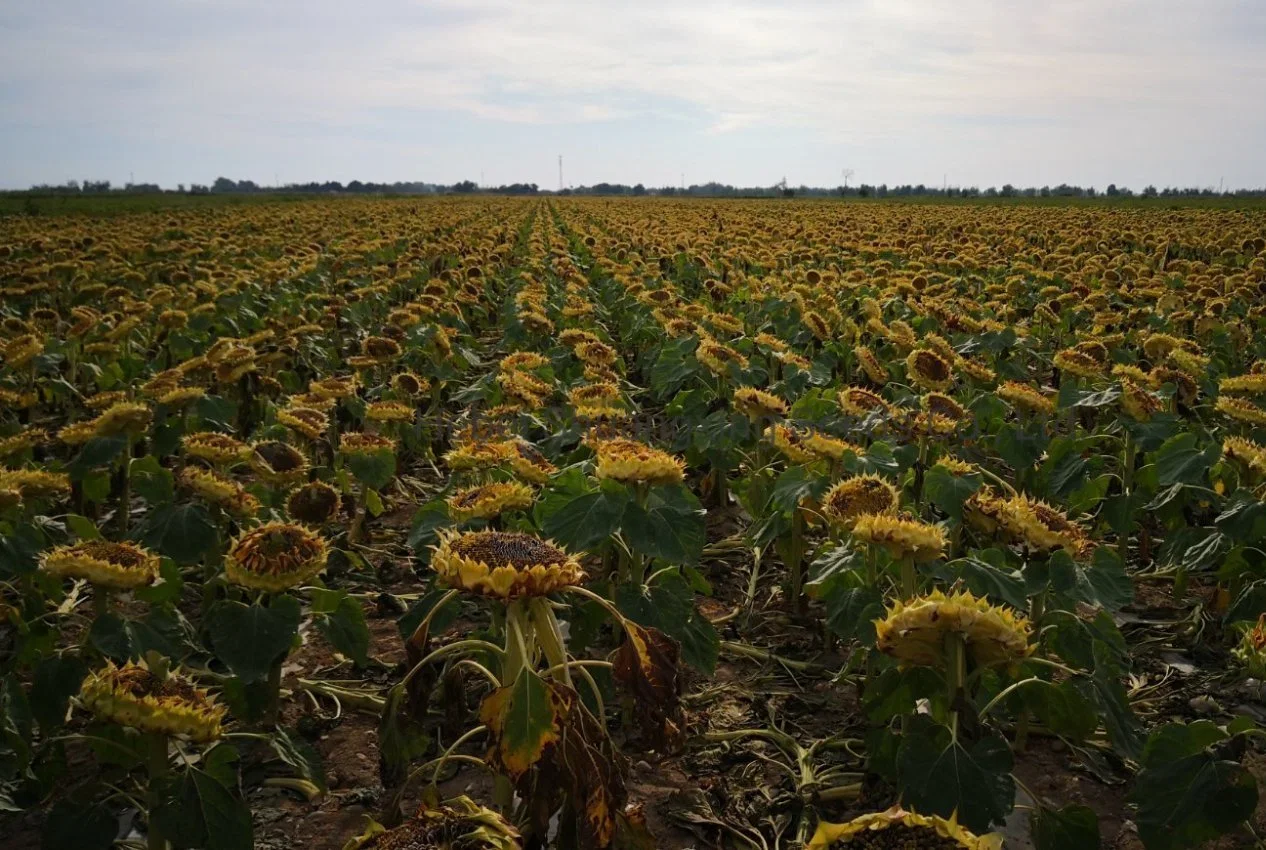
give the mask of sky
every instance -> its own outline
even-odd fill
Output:
[[[722,3],[663,0],[3,0],[0,20],[0,188],[81,179],[191,184],[224,176],[267,184],[316,180],[530,182],[557,189],[560,154],[566,186],[611,182],[656,186],[716,181],[741,185],[839,185],[847,168],[851,184],[1049,185],[1266,187],[1266,2],[1255,0],[746,0]]]

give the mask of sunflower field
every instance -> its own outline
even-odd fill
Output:
[[[480,197],[324,199],[0,219],[0,847],[54,850],[311,848],[315,850],[777,848],[1252,848],[1266,830],[1258,789],[1266,761],[1266,209],[1138,206]]]

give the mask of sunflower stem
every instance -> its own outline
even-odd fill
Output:
[[[958,707],[963,697],[962,693],[966,676],[966,653],[962,634],[951,631],[946,634],[944,648],[945,652],[947,693],[949,698],[950,728],[954,741],[958,738],[960,713]]]
[[[280,711],[280,695],[282,675],[282,666],[285,659],[284,655],[270,666],[267,682],[267,703],[264,715],[265,727],[273,727],[277,725]]]
[[[1131,494],[1136,456],[1136,447],[1131,433],[1127,427],[1124,438],[1124,445],[1122,451],[1122,461],[1121,474],[1122,492],[1128,506]],[[1128,562],[1129,540],[1129,523],[1120,533],[1118,541],[1118,552],[1123,568]]]
[[[803,616],[807,611],[807,599],[804,594],[803,587],[803,550],[804,519],[798,507],[793,511],[791,533],[790,562],[788,565],[790,573],[792,603],[797,614]]]
[[[907,555],[900,560],[900,571],[902,587],[902,593],[903,599],[908,601],[916,595],[917,591],[917,577],[913,558]]]
[[[168,770],[168,740],[166,734],[160,733],[150,733],[146,736],[148,781],[147,786],[147,835],[146,842],[147,850],[166,850],[168,844],[154,820],[154,813],[161,805],[161,784]]]
[[[130,469],[134,445],[134,439],[129,431],[126,441],[126,447],[123,460],[119,518],[122,537],[126,538],[129,532],[130,522],[131,478]]]

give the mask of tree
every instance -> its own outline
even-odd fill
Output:
[[[1110,183],[1107,187],[1105,193],[1107,196],[1114,197],[1118,196],[1119,192],[1115,183]]]

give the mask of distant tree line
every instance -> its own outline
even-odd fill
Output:
[[[1163,187],[1148,185],[1140,191],[1110,183],[1105,190],[1066,184],[1019,188],[1010,184],[989,188],[947,186],[937,187],[923,184],[838,186],[834,187],[788,186],[784,183],[762,187],[741,187],[713,182],[679,187],[673,186],[651,187],[604,182],[550,192],[533,183],[516,183],[498,186],[481,186],[469,179],[449,185],[416,181],[380,183],[353,180],[345,184],[338,181],[290,183],[279,186],[262,186],[253,181],[218,177],[209,185],[180,183],[175,190],[166,190],[154,183],[128,183],[118,188],[106,180],[73,180],[61,185],[37,184],[27,191],[36,194],[147,194],[169,192],[180,194],[473,194],[524,195],[547,194],[609,196],[765,197],[936,198],[1242,198],[1266,198],[1266,188],[1219,190],[1209,187]]]

